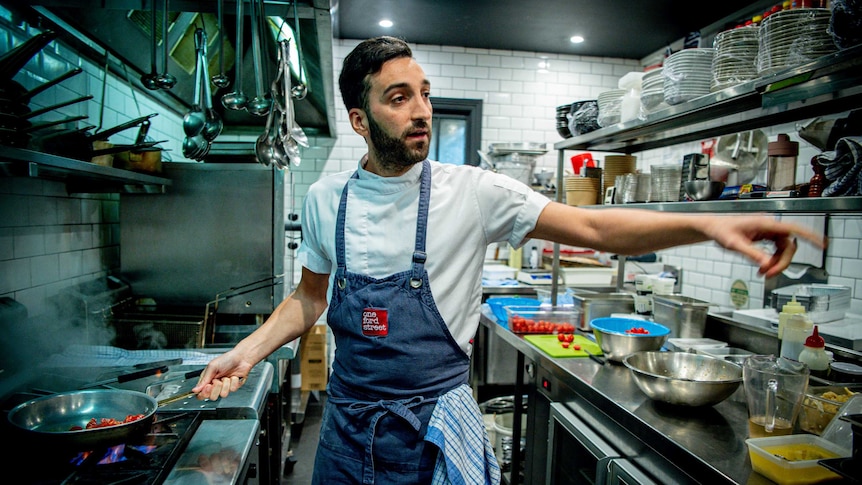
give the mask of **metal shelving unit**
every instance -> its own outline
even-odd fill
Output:
[[[20,176],[65,181],[68,193],[164,193],[166,187],[172,184],[171,180],[163,177],[114,168],[20,148],[0,146],[0,176]]]
[[[632,120],[558,142],[553,146],[558,152],[557,187],[562,187],[566,150],[619,152],[628,154],[821,116],[844,112],[862,107],[862,44],[773,75],[748,82],[652,113],[644,119]],[[625,206],[653,210],[679,212],[720,212],[821,213],[862,212],[862,197],[838,197],[834,198],[763,199],[629,204]],[[554,244],[553,275],[559,274],[559,244]],[[621,206],[611,205],[594,205],[590,209],[605,209]],[[622,276],[626,257],[620,256],[619,262]],[[556,201],[562,202],[562,191],[558,191]],[[556,277],[551,294],[556,295]]]

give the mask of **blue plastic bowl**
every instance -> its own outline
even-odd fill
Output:
[[[671,332],[668,327],[651,321],[618,317],[603,317],[594,319],[590,322],[591,328],[598,329],[605,333],[630,335],[637,337],[658,337],[667,335]],[[648,334],[627,334],[626,331],[634,327],[643,328],[649,332]]]
[[[541,301],[533,298],[515,297],[489,297],[486,301],[493,313],[499,323],[506,323],[508,319],[508,316],[505,310],[505,306],[511,306],[534,307],[539,308],[541,305]]]
[[[604,317],[593,319],[590,323],[595,338],[606,358],[613,362],[622,362],[625,357],[634,353],[644,351],[659,351],[666,341],[670,333],[669,328],[651,321],[618,317]],[[625,332],[634,327],[642,327],[649,333],[644,334],[630,333]]]

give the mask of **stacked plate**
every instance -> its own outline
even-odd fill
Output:
[[[606,91],[598,95],[597,99],[598,107],[598,125],[602,127],[607,127],[620,122],[621,118],[621,109],[622,97],[626,94],[626,90],[619,89]]]
[[[661,106],[664,101],[664,79],[662,73],[664,68],[658,68],[650,71],[646,72],[642,78],[641,105],[645,114],[652,112]]]
[[[756,62],[759,47],[758,26],[748,26],[725,31],[716,35],[714,42],[715,53],[712,64],[712,78],[710,90],[714,92],[754,79],[758,77]]]
[[[618,176],[622,180],[626,174],[632,173],[636,173],[636,166],[637,158],[632,155],[607,155],[604,161],[602,194],[606,193],[608,188],[615,186],[615,182]],[[620,191],[619,198],[622,204],[622,191]]]
[[[712,76],[712,65],[715,49],[709,48],[693,48],[681,50],[673,54],[666,59],[663,66],[663,72],[664,82],[663,86],[665,102],[670,105],[680,104],[710,93],[710,87]]]
[[[650,179],[651,185],[650,196],[650,201],[661,202],[671,202],[680,200],[681,188],[681,165],[675,164],[658,164],[650,166],[651,174]]]
[[[556,107],[556,129],[559,135],[565,138],[569,138],[573,136],[569,128],[569,118],[572,107],[572,104],[567,104]]]
[[[799,9],[783,10],[769,16],[761,24],[758,35],[759,43],[756,65],[759,76],[766,76],[791,67],[797,66],[835,52],[838,50],[828,30],[831,16],[830,8],[797,8]]]

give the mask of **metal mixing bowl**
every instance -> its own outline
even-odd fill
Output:
[[[684,185],[686,193],[694,200],[698,201],[719,199],[725,187],[725,183],[720,181],[698,180],[686,181]]]
[[[620,362],[628,355],[636,352],[645,351],[659,350],[666,341],[669,336],[670,331],[668,327],[650,321],[618,317],[604,317],[591,320],[590,325],[596,340],[606,358],[611,361]],[[627,333],[627,330],[640,327],[649,332],[645,334],[633,333]]]
[[[623,362],[631,371],[638,387],[652,399],[675,405],[694,407],[715,405],[726,399],[734,393],[742,382],[742,367],[722,359],[705,355],[682,352],[666,352],[650,351],[635,353],[626,357]]]

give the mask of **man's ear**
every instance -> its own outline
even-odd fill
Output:
[[[358,134],[364,137],[367,136],[369,131],[366,113],[361,108],[354,108],[348,111],[349,118],[352,129]]]

